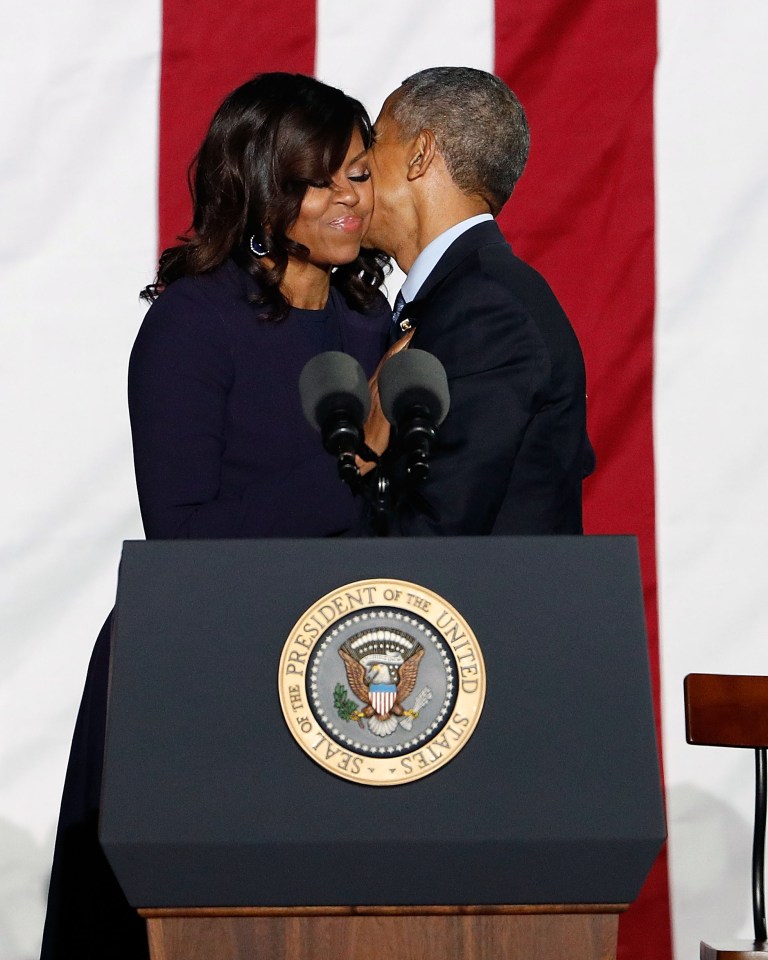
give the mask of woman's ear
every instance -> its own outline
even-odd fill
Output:
[[[436,153],[436,142],[434,134],[430,129],[422,129],[414,139],[408,165],[408,180],[416,180],[425,174],[432,162]]]

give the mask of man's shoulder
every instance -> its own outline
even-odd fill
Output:
[[[465,246],[462,257],[457,257],[451,267],[427,295],[427,299],[440,308],[463,313],[470,308],[479,320],[486,309],[493,307],[494,314],[498,311],[529,315],[535,321],[568,322],[564,310],[545,277],[515,253],[498,228],[495,235],[487,232],[484,242]]]
[[[440,310],[444,315],[465,314],[468,309],[478,316],[490,307],[514,313],[527,311],[530,291],[539,289],[552,293],[543,277],[515,254],[509,244],[502,238],[467,250],[461,258],[457,258],[436,282],[431,286],[424,299],[424,308],[428,314],[434,310]]]
[[[456,373],[510,362],[510,358],[524,354],[537,358],[545,372],[552,362],[580,363],[580,351],[570,321],[545,278],[516,254],[497,229],[496,235],[486,232],[486,242],[468,244],[427,294],[415,315],[417,330],[414,345],[433,352]]]

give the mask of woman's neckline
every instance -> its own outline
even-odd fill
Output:
[[[318,321],[326,319],[332,309],[333,292],[331,287],[326,303],[323,307],[315,309],[313,308],[300,307],[291,305],[291,311],[303,317]]]

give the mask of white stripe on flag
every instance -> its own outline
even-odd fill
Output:
[[[462,0],[389,0],[382,6],[366,4],[353,9],[337,0],[318,0],[316,74],[319,79],[342,87],[346,92],[361,99],[374,117],[388,94],[410,74],[430,66],[451,65],[470,66],[492,71],[494,62],[494,5],[492,0],[475,0],[471,5]]]
[[[17,4],[7,10],[0,33],[2,77],[0,88],[0,206],[4,214],[0,242],[0,283],[4,331],[0,385],[4,453],[0,495],[3,517],[0,701],[0,951],[5,960],[38,956],[46,885],[68,750],[91,648],[112,602],[121,539],[142,536],[134,486],[125,392],[127,356],[143,310],[137,300],[138,289],[151,278],[155,258],[157,101],[160,0],[143,0],[110,7],[93,0],[73,0],[67,3]]]
[[[494,0],[475,0],[470,5],[463,0],[390,0],[383,6],[368,4],[352,8],[335,0],[318,0],[316,74],[319,79],[340,87],[363,102],[374,120],[388,94],[413,72],[433,66],[470,66],[490,71],[494,70]],[[387,282],[387,290],[392,302],[405,276],[396,268]]]
[[[658,213],[657,240],[658,279],[655,408],[662,684],[673,920],[676,958],[698,956],[698,939],[752,938],[749,881],[754,763],[749,752],[686,745],[681,694],[683,677],[688,672],[768,673],[768,403],[766,396],[768,341],[766,242],[768,235],[768,126],[764,119],[768,90],[764,43],[768,33],[768,8],[762,0],[744,0],[727,8],[715,0],[660,0],[660,58],[656,94]]]

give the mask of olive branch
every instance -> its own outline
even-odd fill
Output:
[[[334,706],[338,715],[342,720],[349,721],[353,719],[357,720],[358,724],[363,727],[358,715],[359,708],[357,704],[348,698],[346,687],[340,683],[334,687]]]

